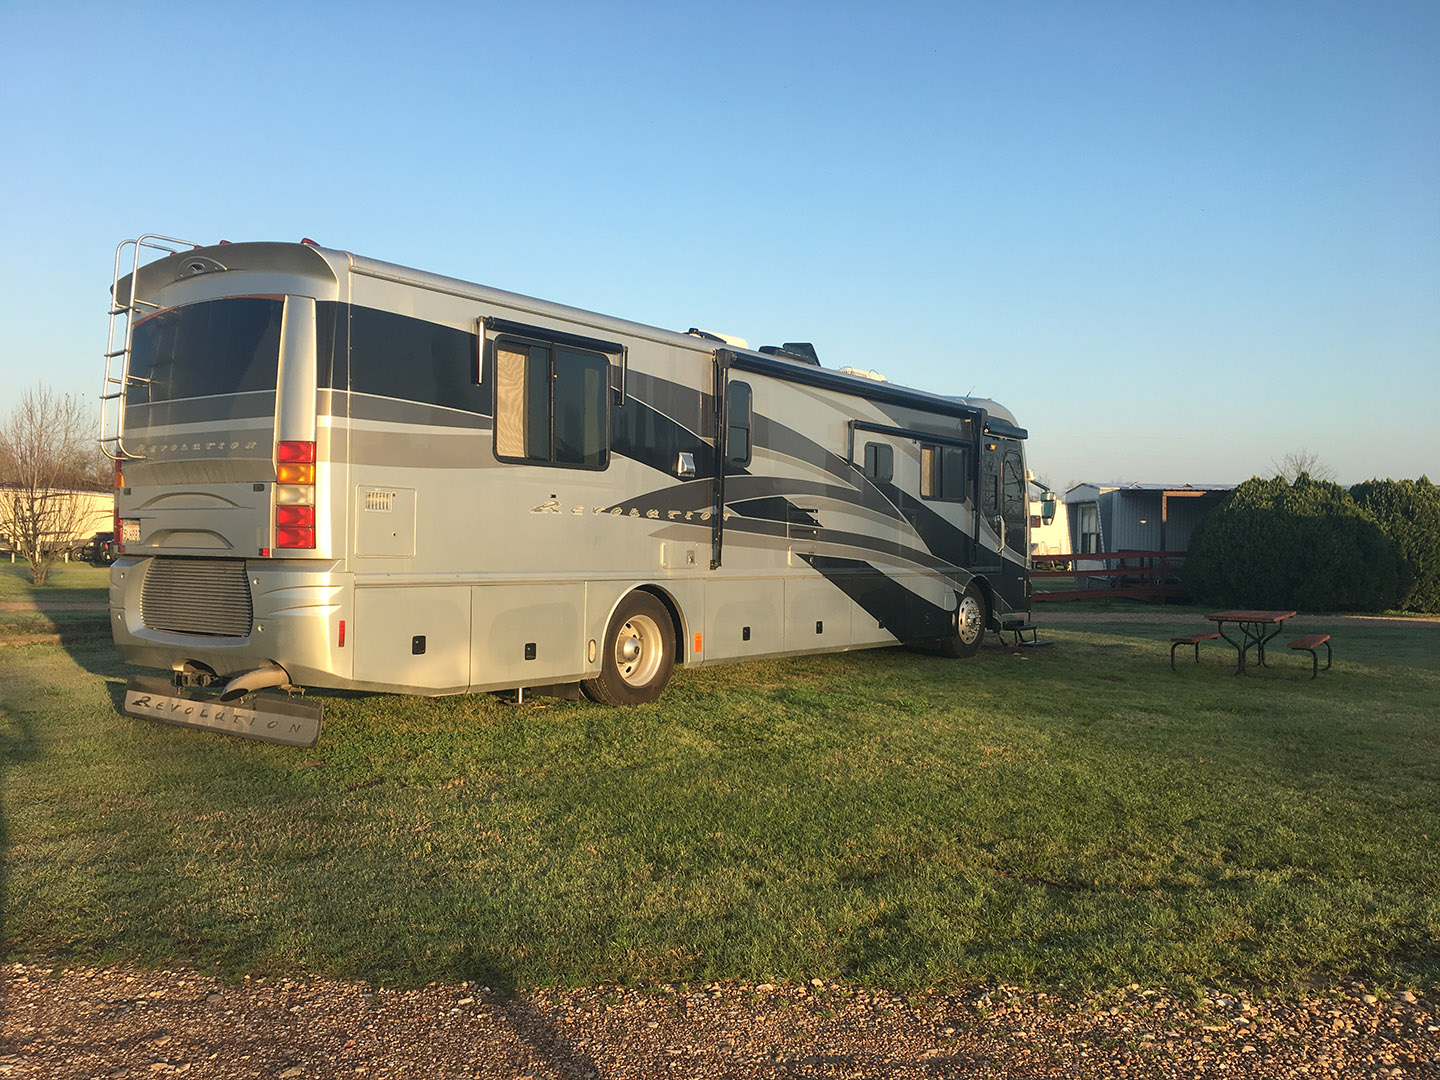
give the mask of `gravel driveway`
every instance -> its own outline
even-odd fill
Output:
[[[1262,1077],[1440,1077],[1440,1021],[1433,998],[1404,991],[1372,992],[1358,983],[1332,993],[1257,999],[1216,993],[1180,1001],[1137,987],[1073,1000],[994,985],[957,995],[894,993],[820,983],[796,986],[731,984],[689,989],[604,987],[509,998],[470,984],[398,991],[345,981],[249,979],[231,986],[190,970],[150,971],[5,965],[0,1038],[0,1076],[11,1078],[223,1078],[227,1080],[537,1078],[817,1078]]]

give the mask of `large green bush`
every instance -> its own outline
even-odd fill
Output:
[[[1254,478],[1238,486],[1224,502],[1200,521],[1191,537],[1184,570],[1185,587],[1199,601],[1225,607],[1303,610],[1382,610],[1394,606],[1400,589],[1402,559],[1396,545],[1382,530],[1375,518],[1337,484],[1314,480],[1302,473],[1292,484],[1280,477],[1268,480]]]
[[[1372,515],[1382,529],[1398,547],[1404,560],[1396,607],[1413,611],[1440,612],[1440,489],[1423,475],[1419,480],[1371,480],[1351,487],[1350,493],[1360,507]]]

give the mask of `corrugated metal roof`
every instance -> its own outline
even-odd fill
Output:
[[[1237,485],[1233,484],[1215,484],[1193,483],[1170,484],[1130,482],[1118,483],[1104,483],[1086,482],[1074,486],[1068,490],[1072,492],[1082,487],[1091,487],[1102,493],[1120,490],[1141,492],[1190,491],[1217,492],[1233,490]]]

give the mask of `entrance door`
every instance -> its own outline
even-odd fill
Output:
[[[1007,550],[1023,557],[1028,557],[1027,528],[1026,482],[1022,450],[1018,441],[988,436],[982,444],[980,510],[982,527],[976,531],[983,536],[989,533],[990,545],[997,550]]]

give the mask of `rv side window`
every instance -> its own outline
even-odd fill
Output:
[[[968,451],[960,447],[921,446],[921,480],[920,493],[923,498],[940,501],[964,502],[968,491],[969,456]]]
[[[864,475],[876,484],[889,483],[893,478],[893,449],[889,444],[867,443],[864,449]]]
[[[751,386],[742,382],[731,382],[727,387],[726,394],[727,438],[727,463],[738,466],[748,466],[751,462],[752,453],[751,438],[752,417],[751,406]]]
[[[354,305],[349,308],[349,388],[354,392],[480,412],[485,408],[475,377],[476,339],[474,333],[395,313]],[[322,345],[327,334],[317,328],[317,335]]]
[[[496,396],[495,421],[495,453],[500,459],[604,469],[608,458],[607,402],[608,362],[604,355],[562,346],[502,339],[495,344]]]

